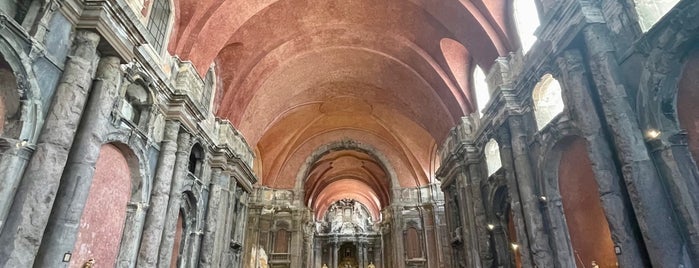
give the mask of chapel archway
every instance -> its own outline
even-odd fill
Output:
[[[94,174],[83,213],[80,220],[77,237],[71,258],[70,267],[82,267],[86,261],[93,259],[96,265],[107,265],[116,263],[127,215],[127,204],[131,198],[132,184],[132,176],[127,158],[117,146],[110,144],[106,144],[101,147]]]
[[[609,226],[600,199],[598,186],[588,154],[585,139],[578,137],[570,137],[560,142],[557,147],[562,150],[558,170],[558,179],[560,195],[575,263],[579,267],[593,267],[593,262],[602,267],[617,267],[617,260]]]

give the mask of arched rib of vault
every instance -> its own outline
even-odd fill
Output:
[[[309,204],[314,202],[314,197],[324,190],[327,186],[336,181],[346,179],[352,179],[360,182],[368,186],[373,189],[380,203],[384,206],[388,204],[390,200],[390,193],[389,195],[390,183],[388,176],[382,166],[376,159],[365,153],[354,150],[341,150],[343,151],[330,152],[319,159],[311,168],[304,185],[304,203]]]
[[[365,185],[361,184],[355,184],[350,180],[341,180],[343,181],[338,181],[329,186],[328,189],[320,194],[315,202],[307,205],[314,211],[316,219],[320,220],[331,204],[339,200],[346,199],[344,198],[354,199],[367,206],[374,220],[380,219],[380,212],[383,207],[378,202],[378,201],[373,194],[372,190]],[[353,189],[351,188],[357,189],[354,191],[346,191],[346,189]]]
[[[435,22],[442,25],[454,35],[456,40],[465,44],[471,51],[478,51],[479,63],[491,62],[498,54],[503,55],[506,48],[500,37],[491,30],[487,30],[489,21],[487,15],[485,19],[475,19],[474,13],[480,18],[484,16],[482,11],[472,5],[467,1],[445,0],[382,1],[378,3],[369,0],[359,1],[336,1],[317,0],[309,2],[304,0],[285,0],[281,1],[265,0],[252,1],[231,0],[227,1],[201,1],[192,12],[196,13],[192,17],[191,22],[177,23],[188,27],[180,27],[177,40],[176,51],[172,51],[173,54],[179,54],[193,61],[196,66],[202,71],[213,59],[218,53],[231,39],[235,33],[243,31],[243,26],[250,20],[260,17],[268,16],[287,15],[281,17],[283,22],[304,21],[303,17],[298,17],[299,10],[318,8],[322,13],[333,11],[328,5],[336,5],[340,11],[336,15],[351,13],[357,13],[368,14],[363,18],[376,17],[401,17],[391,15],[396,14],[396,10],[400,8],[406,8],[429,14]],[[468,40],[479,40],[471,45]],[[362,12],[345,12],[348,10],[357,10]],[[186,3],[178,6],[192,6]],[[208,40],[208,42],[196,42],[199,40]],[[180,19],[188,17],[179,15]],[[285,24],[279,24],[275,27],[280,27]],[[185,3],[190,0],[180,0]],[[403,26],[397,23],[398,28]],[[504,5],[504,0],[500,0]]]
[[[283,67],[278,68],[267,77],[254,76],[260,78],[253,83],[260,83],[248,106],[256,108],[244,110],[244,117],[239,122],[239,128],[254,145],[265,131],[264,127],[268,127],[272,124],[271,120],[290,106],[306,102],[323,101],[332,96],[345,94],[365,100],[370,104],[380,101],[409,118],[414,118],[417,124],[429,131],[436,140],[441,140],[464,112],[455,107],[450,113],[443,101],[449,101],[448,97],[439,96],[424,79],[411,68],[396,60],[385,55],[362,49],[340,47],[327,49],[307,54],[294,60]],[[368,85],[368,87],[356,87],[357,91],[338,92],[322,85],[340,83],[363,85]],[[224,102],[221,112],[225,112],[226,107],[240,107],[245,104]],[[436,117],[445,120],[432,120]],[[317,72],[324,72],[323,76]],[[459,105],[454,103],[451,107]]]
[[[420,185],[424,183],[430,171],[429,165],[432,154],[429,149],[433,147],[434,141],[429,134],[413,123],[408,118],[404,118],[394,112],[385,112],[380,109],[375,109],[376,117],[369,117],[364,120],[360,117],[344,115],[312,117],[304,115],[302,110],[291,114],[267,132],[264,139],[259,143],[260,158],[264,165],[262,176],[265,185],[289,185],[290,176],[280,181],[288,181],[279,184],[280,178],[297,171],[287,168],[295,157],[305,157],[303,150],[305,144],[325,136],[341,136],[353,137],[352,135],[367,137],[385,144],[384,148],[390,148],[393,158],[401,159],[412,173],[410,177],[402,176],[401,178],[419,179],[418,183],[402,181],[401,185]],[[388,118],[392,115],[389,119],[396,120],[391,129],[387,129],[384,122],[376,118]],[[300,128],[291,128],[294,126],[305,126]],[[307,109],[312,110],[313,106]]]

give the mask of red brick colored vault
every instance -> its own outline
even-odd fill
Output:
[[[261,0],[253,1],[231,0],[179,0],[176,4],[176,26],[171,37],[170,52],[193,62],[202,75],[213,62],[218,78],[216,99],[217,115],[230,120],[240,130],[257,153],[255,170],[261,179],[261,184],[278,189],[293,189],[299,179],[298,175],[310,155],[321,146],[340,140],[352,140],[367,144],[386,156],[385,162],[395,169],[395,182],[366,175],[359,176],[359,169],[348,169],[346,175],[320,176],[324,181],[317,182],[312,203],[319,208],[338,198],[332,187],[353,187],[370,191],[362,196],[364,205],[379,210],[387,201],[386,189],[393,184],[400,187],[413,187],[430,183],[434,171],[435,149],[461,117],[474,111],[471,101],[469,82],[471,65],[478,64],[488,69],[494,60],[512,50],[509,35],[506,0],[358,0],[350,1],[328,0]],[[324,160],[317,163],[319,168],[330,166]],[[324,202],[316,203],[319,196],[327,196]]]

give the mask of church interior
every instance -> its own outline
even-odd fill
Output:
[[[0,267],[124,267],[343,268],[699,267],[699,1],[689,0],[0,0]]]

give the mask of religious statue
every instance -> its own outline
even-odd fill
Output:
[[[368,266],[366,267],[369,268],[375,268],[375,264],[374,266],[373,262],[370,262]]]
[[[327,264],[323,264],[322,268],[328,268]]]

